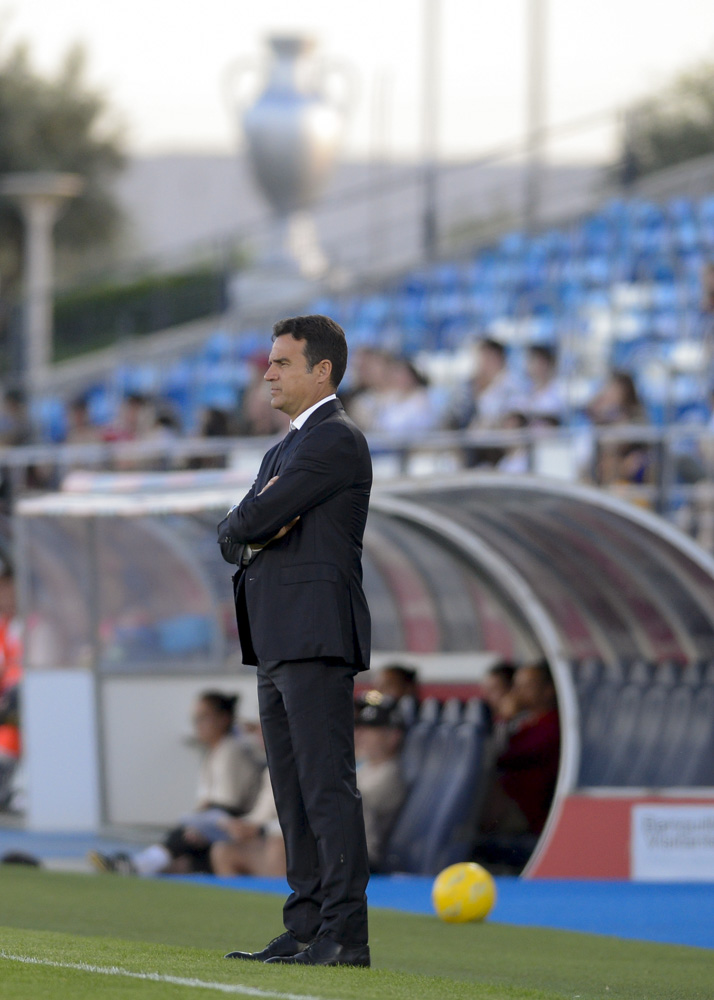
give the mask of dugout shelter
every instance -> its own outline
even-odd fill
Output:
[[[365,587],[373,617],[373,641],[377,662],[398,655],[425,667],[428,676],[474,681],[496,656],[522,662],[543,657],[551,664],[561,716],[562,751],[557,790],[548,823],[525,872],[531,876],[615,878],[714,878],[714,560],[664,520],[594,489],[530,477],[463,474],[446,481],[402,480],[375,488],[365,542]],[[215,523],[249,484],[232,474],[200,473],[94,480],[82,491],[25,499],[18,505],[16,549],[28,643],[24,717],[30,825],[36,828],[95,829],[108,824],[158,825],[174,821],[192,802],[198,756],[188,742],[188,716],[194,695],[208,686],[240,691],[249,704],[254,674],[241,666],[233,615],[229,566],[222,562],[215,540]]]

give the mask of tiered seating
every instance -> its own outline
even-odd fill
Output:
[[[408,354],[458,351],[469,337],[486,332],[512,346],[511,364],[521,366],[524,345],[537,342],[558,345],[563,374],[580,376],[580,396],[585,400],[599,375],[612,365],[636,372],[645,399],[656,422],[674,416],[696,415],[701,403],[701,387],[696,377],[701,363],[701,268],[714,254],[714,195],[697,201],[677,197],[663,206],[637,199],[611,201],[593,215],[563,229],[552,229],[532,237],[514,231],[469,259],[421,267],[391,286],[370,294],[320,298],[311,304],[312,311],[329,313],[347,328],[352,349],[370,343]],[[92,409],[98,421],[110,416],[123,392],[138,391],[163,395],[175,405],[187,430],[193,429],[200,406],[234,407],[248,376],[247,359],[257,350],[265,350],[265,331],[245,331],[234,335],[219,327],[202,349],[171,365],[152,364],[124,365],[92,391]],[[54,402],[44,401],[38,414],[49,436],[59,434],[63,422]]]

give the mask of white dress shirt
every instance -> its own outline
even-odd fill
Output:
[[[335,393],[332,394],[320,400],[298,415],[295,419],[290,421],[290,429],[299,430],[307,420],[311,414],[324,404],[337,398]]]

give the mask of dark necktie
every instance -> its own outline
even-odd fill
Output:
[[[277,455],[276,468],[276,472],[280,469],[286,449],[291,443],[298,431],[298,428],[291,428],[281,443],[279,451]]]

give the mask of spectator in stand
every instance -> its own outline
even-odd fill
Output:
[[[488,338],[478,341],[476,374],[468,385],[466,394],[461,393],[454,402],[448,424],[455,429],[488,430],[498,428],[506,416],[515,409],[522,394],[522,389],[507,367],[506,349],[500,342]],[[503,450],[495,447],[467,447],[463,454],[463,464],[468,467],[483,466],[493,467],[503,456]]]
[[[202,414],[199,427],[199,435],[206,438],[217,437],[226,437],[231,436],[231,428],[229,415],[226,411],[215,407],[207,407]]]
[[[637,489],[638,487],[651,486],[655,483],[652,449],[642,442],[633,441],[616,447],[613,463],[613,477],[609,484],[613,490],[640,507],[647,508],[652,508],[652,497],[647,490]]]
[[[555,351],[549,345],[531,345],[527,352],[527,371],[529,383],[519,408],[530,422],[544,418],[556,418],[561,422],[565,413],[565,394],[561,383],[557,376],[557,362]]]
[[[474,410],[468,427],[479,429],[485,429],[497,427],[506,415],[514,410],[522,393],[519,383],[508,370],[506,350],[503,344],[493,339],[487,338],[480,341],[478,345],[478,361],[476,374],[472,383]]]
[[[196,739],[206,750],[201,769],[196,810],[182,819],[161,844],[155,844],[132,856],[124,854],[107,855],[90,851],[89,860],[98,871],[149,876],[164,873],[210,872],[209,853],[212,842],[227,837],[223,825],[227,818],[245,813],[252,807],[255,801],[265,760],[254,739],[247,734],[237,737],[234,731],[238,698],[215,691],[208,691],[200,695],[194,707],[193,720]]]
[[[270,436],[287,431],[289,420],[282,412],[272,407],[269,387],[264,378],[269,365],[268,355],[263,352],[258,352],[249,357],[250,378],[242,397],[236,424],[236,433],[241,436]]]
[[[362,799],[370,869],[377,872],[383,867],[385,850],[388,838],[406,795],[406,787],[401,768],[401,755],[404,733],[404,724],[398,701],[377,691],[369,691],[356,702],[355,735],[355,750],[357,762],[357,783]]]
[[[110,441],[133,441],[145,438],[155,422],[155,415],[154,408],[149,398],[139,393],[128,393],[122,400],[116,422],[104,431],[102,439]]]
[[[353,384],[346,395],[341,394],[341,398],[348,414],[363,431],[371,431],[379,419],[383,406],[389,397],[390,389],[391,356],[384,350],[365,346],[356,352],[353,364],[354,370]]]
[[[646,413],[638,394],[634,380],[629,373],[615,369],[609,376],[604,386],[591,400],[587,407],[587,413],[593,423],[599,426],[608,426],[628,424],[639,425],[647,423]]]
[[[101,428],[94,424],[90,418],[88,401],[85,396],[79,396],[71,401],[68,408],[68,427],[66,439],[67,444],[86,444],[99,442],[103,437]]]
[[[602,389],[591,399],[586,411],[594,425],[598,427],[623,427],[627,425],[637,427],[648,423],[645,409],[641,402],[632,376],[623,371],[615,370],[610,375]],[[598,442],[591,452],[589,461],[590,469],[586,477],[601,485],[608,485],[617,481],[620,474],[623,455],[623,442]],[[631,442],[624,442],[624,448]]]
[[[202,410],[199,421],[198,432],[199,437],[209,438],[230,437],[234,432],[230,415],[224,410],[217,407],[207,407]],[[191,457],[187,466],[192,469],[207,468],[225,468],[227,456],[214,456],[204,455]]]
[[[428,389],[429,381],[415,366],[410,360],[404,357],[392,357],[387,364],[388,389],[384,390],[375,411],[371,427],[373,431],[395,435],[411,435],[435,429],[439,425],[440,415],[433,403]]]
[[[2,409],[0,413],[0,444],[10,446],[19,446],[31,443],[33,438],[32,425],[28,414],[27,405],[24,393],[18,389],[10,389],[5,392]]]
[[[503,450],[495,465],[495,469],[502,473],[518,475],[527,474],[530,470],[529,454],[527,447],[521,443],[517,443]],[[500,423],[500,428],[506,430],[522,430],[528,426],[528,419],[522,412],[513,412],[506,415]]]
[[[497,756],[495,779],[483,816],[482,829],[487,833],[539,835],[545,824],[555,789],[560,757],[560,731],[555,689],[549,668],[544,661],[518,668],[514,677],[510,704],[516,720],[505,747]]]

